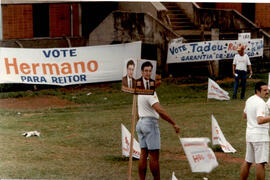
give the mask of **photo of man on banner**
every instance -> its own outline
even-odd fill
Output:
[[[123,70],[122,85],[122,91],[134,94],[149,95],[153,95],[155,90],[155,86],[156,66],[156,61],[152,60],[138,59],[134,60],[132,59],[128,59],[124,64]]]
[[[122,86],[122,91],[126,92],[133,93],[135,92],[136,82],[135,77],[134,79],[135,62],[133,59],[129,59],[125,64],[124,62],[125,66],[123,71]]]
[[[136,70],[136,86],[135,93],[140,94],[150,95],[154,94],[155,89],[155,85],[156,67],[156,61],[144,60],[139,60],[138,63]]]

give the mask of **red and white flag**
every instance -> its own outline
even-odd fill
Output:
[[[176,177],[174,171],[172,175],[172,180],[178,180]]]
[[[221,88],[220,87],[217,83],[209,78],[208,79],[208,91],[207,98],[210,99],[226,100],[230,100],[229,93]]]
[[[214,168],[218,166],[218,162],[217,161],[214,153],[211,148],[208,147],[208,143],[210,142],[209,138],[180,138],[180,141],[186,155],[191,168],[192,172],[204,172],[208,173],[212,171]]]
[[[121,123],[122,139],[122,155],[126,157],[129,157],[130,149],[130,145],[131,135],[127,128],[122,124]],[[133,152],[132,156],[135,158],[140,159],[140,155],[141,151],[139,143],[137,142],[135,138],[134,137],[133,144]]]
[[[215,145],[220,145],[222,149],[225,153],[235,153],[236,151],[226,139],[221,130],[218,124],[216,119],[215,118],[213,114],[212,116],[212,144]]]

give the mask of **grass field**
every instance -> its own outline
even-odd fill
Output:
[[[17,92],[1,93],[0,97],[5,98],[9,97],[56,96],[81,105],[72,107],[35,109],[29,110],[20,109],[14,110],[4,108],[0,110],[0,178],[45,179],[96,179],[112,180],[127,179],[128,159],[121,156],[121,122],[130,130],[131,121],[132,95],[121,92],[119,82],[103,85],[87,86],[67,91],[60,88],[56,90],[44,90],[32,92]],[[219,101],[206,99],[207,84],[185,86],[178,84],[163,82],[163,84],[157,91],[161,104],[179,125],[181,129],[180,137],[211,137],[211,113],[215,116],[226,138],[237,151],[235,154],[225,154],[217,151],[219,166],[210,173],[192,173],[178,138],[170,124],[160,119],[161,141],[162,145],[160,159],[161,179],[170,180],[173,170],[178,179],[190,180],[206,178],[216,180],[228,180],[239,179],[240,166],[245,154],[245,135],[246,121],[241,118],[245,100]],[[41,137],[34,137],[26,138],[20,135],[24,132],[34,130],[41,132]],[[248,81],[246,97],[254,94],[254,81]],[[233,82],[219,83],[222,88],[228,91],[232,95]],[[138,161],[133,160],[132,179],[138,179],[138,173],[137,169]],[[267,82],[267,75],[263,74],[256,77]],[[255,171],[253,167],[249,179],[255,179]],[[266,168],[266,177],[269,178],[270,174],[269,164]],[[152,179],[149,169],[147,179]]]

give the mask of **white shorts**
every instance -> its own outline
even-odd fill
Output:
[[[246,145],[246,155],[245,160],[250,163],[254,163],[255,162],[256,164],[267,163],[269,162],[269,142],[247,142]]]

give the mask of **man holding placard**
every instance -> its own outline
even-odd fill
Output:
[[[241,86],[242,84],[241,93],[241,99],[245,99],[246,80],[247,70],[247,66],[248,66],[250,73],[250,78],[252,75],[252,70],[250,60],[247,54],[244,54],[245,46],[239,46],[237,50],[238,51],[238,55],[237,53],[234,58],[233,63],[232,71],[235,78],[235,81],[233,95],[233,99],[236,99],[237,97],[237,91],[239,83],[239,79],[241,79]]]
[[[156,92],[154,92],[154,95],[138,95],[138,108],[139,120],[137,124],[136,129],[141,149],[141,153],[139,163],[139,172],[140,180],[144,180],[146,176],[147,166],[147,158],[149,153],[150,169],[155,180],[159,180],[160,178],[159,160],[160,138],[159,124],[158,123],[159,116],[173,125],[176,133],[180,133],[180,128],[172,119],[161,106],[158,99]],[[155,81],[155,87],[157,88],[161,83],[161,76],[157,74]]]
[[[249,174],[249,170],[252,164],[252,163],[256,163],[256,175],[257,179],[264,180],[265,178],[265,166],[269,161],[269,126],[270,118],[268,109],[267,105],[264,100],[268,95],[268,86],[263,82],[258,82],[255,86],[255,94],[247,99],[244,110],[243,117],[247,119],[246,138],[246,152],[245,161],[241,167],[240,178],[242,180],[246,180]]]

